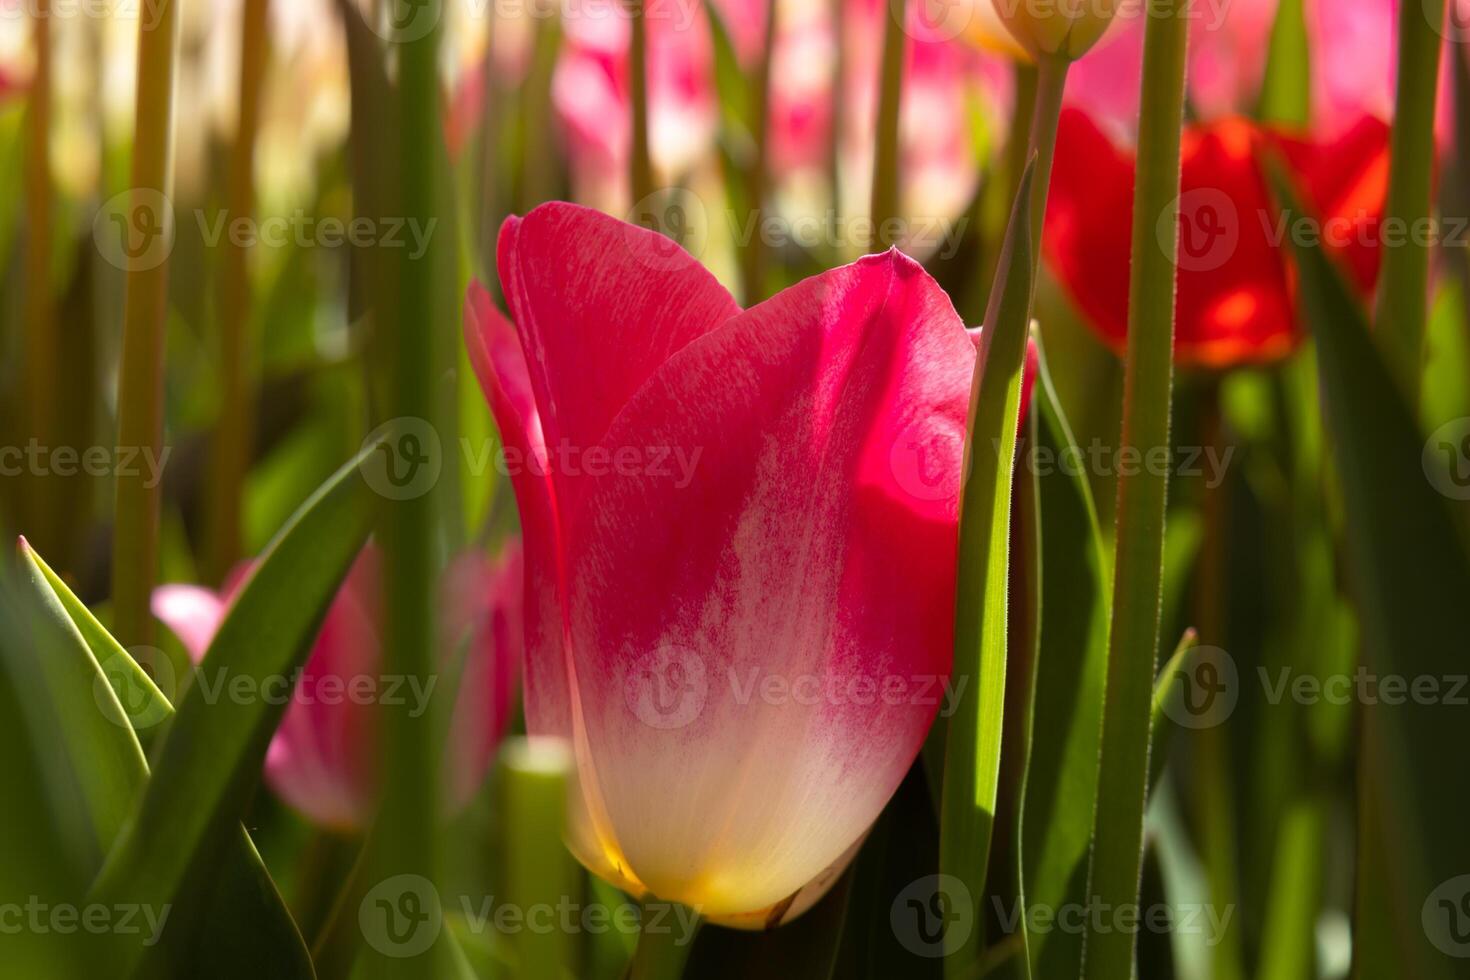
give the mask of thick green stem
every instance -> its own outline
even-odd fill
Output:
[[[178,0],[158,0],[149,17],[140,18],[135,126],[130,203],[126,216],[130,228],[166,229],[173,217],[163,205],[170,186],[174,77],[178,45]],[[168,290],[168,260],[134,262],[126,274],[121,362],[118,389],[118,443],[124,450],[161,457],[164,425],[163,391]],[[115,635],[126,645],[148,644],[152,638],[152,623],[149,605],[158,565],[161,487],[142,467],[118,472],[116,479],[112,580]]]
[[[1054,159],[1058,125],[1066,81],[1071,62],[1058,57],[1043,57],[1037,67],[1037,81],[1029,137],[1029,155],[1034,154],[1036,160],[1031,207],[1031,259],[1033,278],[1038,274],[1046,208]]]
[[[651,153],[649,130],[649,104],[647,58],[647,33],[645,0],[626,0],[631,22],[630,58],[629,62],[632,135],[630,160],[631,168],[631,194],[635,206],[643,206],[656,189]]]
[[[1390,367],[1412,405],[1417,405],[1424,358],[1424,340],[1427,318],[1428,272],[1430,237],[1428,231],[1435,152],[1434,126],[1445,7],[1444,0],[1401,3],[1398,15],[1398,58],[1395,115],[1390,139],[1391,157],[1388,195],[1383,219],[1384,227],[1401,239],[1385,249],[1375,329]]]
[[[874,149],[870,212],[872,226],[871,251],[878,251],[895,244],[899,236],[893,224],[899,213],[900,154],[899,149],[903,74],[907,44],[904,20],[906,12],[905,0],[885,0],[886,17],[881,61],[877,116],[874,135]]]
[[[649,901],[642,906],[642,926],[635,951],[624,980],[677,980],[681,977],[700,924],[696,914],[689,908],[669,903]]]
[[[415,716],[407,704],[379,704],[379,746],[385,765],[385,789],[374,833],[382,844],[374,881],[408,873],[436,881],[439,800],[436,713],[432,708]],[[385,501],[381,526],[384,549],[386,629],[385,675],[405,679],[411,684],[430,684],[437,671],[434,619],[437,571],[435,553],[436,495],[431,484],[404,499]],[[399,258],[397,309],[380,310],[381,321],[389,331],[391,416],[437,431],[436,348],[443,318],[453,315],[454,304],[438,292],[440,247],[436,244],[420,254],[403,253]],[[437,180],[441,141],[437,66],[438,32],[442,11],[439,0],[428,0],[429,10],[419,12],[437,25],[421,37],[406,37],[399,45],[399,196],[406,219],[425,229],[437,228]],[[410,959],[370,959],[376,976],[434,976],[434,956],[427,954]]]
[[[1100,908],[1116,909],[1138,903],[1148,773],[1152,699],[1161,615],[1161,585],[1167,482],[1167,469],[1149,467],[1119,478],[1114,593],[1098,800],[1089,891],[1090,901]],[[1146,459],[1169,448],[1177,234],[1161,241],[1156,228],[1177,226],[1185,68],[1189,20],[1184,14],[1187,0],[1148,0],[1137,174],[1134,203],[1130,303],[1121,446],[1136,448]],[[1132,975],[1135,937],[1119,929],[1092,929],[1086,940],[1085,976],[1091,980],[1114,980]]]
[[[221,370],[220,409],[211,459],[209,508],[211,532],[209,542],[209,577],[220,583],[243,555],[242,522],[242,492],[251,453],[253,404],[250,385],[250,347],[248,336],[250,317],[249,263],[247,250],[226,236],[218,311],[220,334],[218,358]],[[260,123],[262,87],[266,65],[268,0],[247,0],[242,16],[239,116],[228,176],[227,211],[230,222],[249,218],[254,214],[255,146]]]

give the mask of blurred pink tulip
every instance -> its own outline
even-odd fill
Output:
[[[591,871],[632,893],[689,903],[718,923],[756,929],[786,921],[810,906],[835,881],[911,764],[948,689],[955,581],[957,499],[976,332],[967,332],[943,292],[918,264],[894,250],[813,277],[746,311],[692,257],[661,236],[576,205],[555,203],[504,223],[497,265],[511,320],[474,283],[466,301],[465,342],[504,439],[522,519],[527,567],[526,715],[530,733],[566,738],[577,762],[570,846]]]
[[[371,543],[360,554],[326,616],[288,708],[266,754],[265,779],[275,793],[318,825],[346,831],[361,831],[372,818],[378,788],[375,737],[375,697],[389,693],[382,672],[379,617],[380,555]],[[467,643],[450,729],[444,775],[446,798],[453,809],[464,807],[481,782],[511,715],[522,647],[523,573],[519,542],[512,542],[495,562],[475,552],[462,555],[447,569],[442,584],[440,627],[447,674],[460,670],[457,651]],[[240,569],[220,594],[193,585],[165,585],[154,591],[153,613],[175,632],[196,664],[200,663],[248,569]],[[435,692],[396,684],[397,695],[411,705]]]
[[[1305,0],[1304,20],[1309,43],[1310,127],[1313,137],[1328,141],[1346,135],[1366,114],[1390,122],[1394,105],[1398,0]],[[1279,0],[1235,0],[1231,3],[1199,5],[1191,25],[1188,78],[1190,106],[1199,121],[1208,122],[1254,111],[1261,93]],[[1117,138],[1131,141],[1137,130],[1144,19],[1136,1],[1125,8],[1106,37],[1093,52],[1074,65],[1068,79],[1067,99]],[[1437,130],[1442,149],[1451,134],[1450,63],[1452,48],[1447,48],[1441,77]]]

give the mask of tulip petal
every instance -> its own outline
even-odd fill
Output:
[[[226,601],[208,589],[196,585],[162,585],[154,590],[151,601],[153,615],[170,629],[181,641],[190,657],[196,664],[202,661],[227,609]]]
[[[272,790],[318,825],[360,831],[370,819],[377,792],[374,725],[376,708],[371,696],[385,691],[379,638],[373,611],[379,607],[380,557],[371,543],[360,554],[330,608],[287,710],[268,750],[263,773]],[[411,693],[399,691],[397,696],[410,697]]]
[[[740,312],[733,298],[695,259],[667,237],[580,206],[554,202],[537,208],[523,218],[509,217],[501,231],[498,260],[500,279],[520,338],[545,437],[562,494],[561,508],[566,514],[573,505],[568,475],[581,469],[577,455],[598,444],[619,410],[669,356]]]
[[[608,857],[659,896],[697,904],[716,920],[748,925],[753,912],[785,913],[791,900],[860,839],[903,778],[940,704],[951,652],[958,488],[974,346],[941,290],[916,263],[893,251],[808,280],[740,316],[674,355],[627,404],[601,444],[609,453],[628,452],[645,464],[589,478],[585,505],[568,535],[569,629],[581,711],[608,838],[619,852]]]

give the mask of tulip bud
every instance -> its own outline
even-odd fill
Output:
[[[1112,22],[1121,0],[992,0],[996,12],[1011,34],[1034,58],[1057,57],[1069,61],[1079,58],[1094,46]]]

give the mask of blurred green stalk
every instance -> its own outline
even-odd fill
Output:
[[[502,751],[501,797],[505,823],[505,900],[523,916],[538,908],[560,909],[576,901],[581,877],[563,842],[567,797],[572,769],[570,748],[558,739],[518,738],[509,740]],[[579,937],[559,917],[550,929],[521,929],[509,935],[516,977],[526,980],[556,980],[577,974],[576,951]]]
[[[1374,328],[1390,367],[1411,405],[1417,406],[1425,353],[1430,237],[1426,230],[1430,213],[1435,150],[1436,101],[1446,0],[1424,0],[1420,3],[1401,3],[1398,13],[1398,58],[1394,123],[1390,132],[1390,175],[1383,225],[1407,230],[1397,247],[1385,247]]]
[[[409,873],[436,882],[438,847],[438,732],[434,707],[415,718],[407,704],[379,704],[381,751],[385,769],[384,793],[373,836],[381,845],[374,882]],[[386,628],[385,675],[428,684],[438,672],[434,624],[436,588],[435,493],[430,486],[409,498],[385,502],[381,526],[384,549]],[[417,10],[399,44],[399,195],[404,219],[432,229],[437,200],[437,178],[441,136],[437,52],[443,12],[440,0],[427,0]],[[435,328],[454,307],[438,294],[437,245],[415,258],[405,252],[399,258],[397,304],[376,311],[389,355],[391,417],[435,426]],[[372,976],[433,977],[435,954],[396,959],[364,950]],[[404,434],[393,441],[395,452],[413,453]],[[432,26],[418,37],[425,22]]]
[[[49,147],[52,100],[52,42],[50,0],[37,0],[33,16],[33,42],[36,55],[35,71],[29,90],[26,122],[25,217],[27,240],[25,252],[25,364],[27,436],[48,447],[54,440],[58,422],[59,340],[55,322],[55,302],[52,272],[53,189],[49,169]],[[61,499],[44,476],[32,474],[27,485],[29,496],[25,512],[26,530],[44,548],[56,549],[53,501]]]
[[[247,250],[226,235],[218,311],[220,333],[218,357],[221,369],[220,413],[210,460],[208,578],[218,584],[243,556],[242,525],[243,486],[248,472],[253,434],[253,401],[248,368],[251,348],[248,339],[250,312],[249,264]],[[242,15],[240,79],[238,126],[230,158],[226,208],[230,222],[249,218],[254,214],[255,146],[260,123],[262,87],[267,59],[267,21],[269,0],[246,0]]]
[[[870,211],[872,234],[869,251],[880,251],[896,243],[885,231],[885,227],[899,215],[900,130],[903,72],[907,46],[905,28],[906,0],[883,0],[887,12],[882,51],[874,148]]]
[[[769,153],[769,114],[772,73],[772,54],[775,43],[779,3],[775,0],[768,0],[764,25],[764,42],[757,70],[752,80],[752,98],[755,151],[746,175],[748,205],[750,210],[748,226],[754,231],[750,240],[744,243],[742,251],[742,276],[745,306],[751,306],[764,299],[767,249],[761,226],[768,181]]]
[[[651,206],[652,202],[646,200],[656,189],[649,138],[649,105],[647,59],[647,33],[645,0],[626,0],[631,23],[630,59],[629,68],[632,129],[631,164],[631,199],[636,209]]]
[[[122,347],[118,388],[118,444],[126,451],[161,452],[164,429],[164,381],[169,265],[167,260],[126,270]],[[178,46],[178,0],[158,0],[139,21],[138,71],[129,222],[136,225],[140,211],[154,209],[165,199],[170,186],[174,77]],[[124,645],[149,644],[153,632],[149,604],[157,573],[162,488],[140,469],[132,472],[120,470],[116,476],[112,577],[114,633]],[[172,214],[148,214],[153,226],[168,228]]]
[[[1119,476],[1115,576],[1097,808],[1088,902],[1115,909],[1138,903],[1149,761],[1152,696],[1159,639],[1167,474],[1166,470]],[[1132,236],[1132,261],[1121,446],[1136,447],[1143,456],[1170,445],[1173,334],[1185,66],[1189,23],[1184,0],[1148,0],[1141,92],[1142,102]],[[1085,976],[1091,980],[1115,980],[1133,973],[1134,936],[1118,929],[1093,929],[1086,938]],[[1161,224],[1177,232],[1162,241],[1155,231]]]

